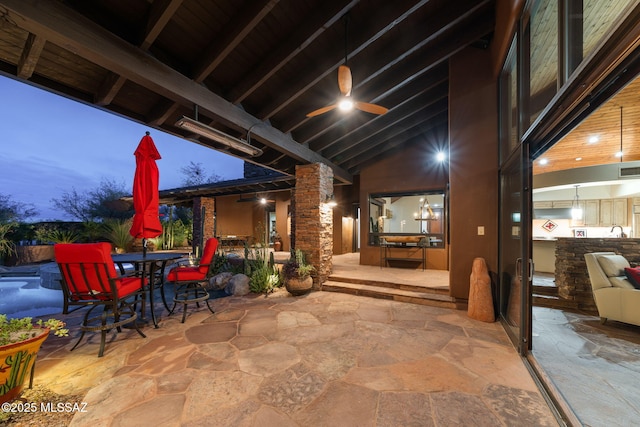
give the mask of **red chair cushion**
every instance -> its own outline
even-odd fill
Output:
[[[206,241],[204,250],[199,265],[194,267],[187,267],[183,266],[175,267],[168,272],[167,280],[171,282],[182,281],[201,281],[205,280],[207,275],[218,245],[218,240],[215,238],[211,238]]]
[[[113,261],[111,257],[111,244],[104,242],[100,243],[86,243],[58,244],[54,245],[56,263],[69,266],[62,269],[65,281],[69,285],[72,299],[89,300],[93,299],[108,300],[113,298],[108,278],[115,279],[116,292],[120,299],[140,289],[142,285],[141,278],[119,278]]]
[[[206,242],[200,262],[199,267],[199,271],[204,275],[208,274],[210,264],[212,263],[218,244],[218,240],[215,238],[209,238]]]
[[[130,277],[126,278],[117,279],[116,282],[118,297],[123,298],[131,294],[140,290],[143,284],[141,278],[135,277]],[[147,280],[145,278],[145,285]]]
[[[195,281],[204,280],[206,277],[206,272],[203,274],[200,269],[200,267],[176,267],[171,269],[167,276],[167,280],[172,282],[179,281]]]

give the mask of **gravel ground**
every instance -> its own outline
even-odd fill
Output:
[[[25,389],[19,398],[11,402],[14,412],[7,412],[3,409],[0,413],[0,426],[24,427],[29,426],[65,427],[69,425],[74,415],[74,414],[68,407],[66,410],[64,404],[82,402],[84,395],[61,395],[57,394],[43,386],[34,386],[34,389]],[[47,411],[46,408],[51,408],[56,411]],[[23,408],[29,408],[29,411],[24,410],[18,411]]]

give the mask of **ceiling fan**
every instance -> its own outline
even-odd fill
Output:
[[[378,115],[385,114],[388,110],[387,108],[374,104],[356,101],[351,97],[352,85],[352,76],[351,71],[347,64],[347,40],[349,16],[347,13],[344,17],[345,27],[345,59],[344,64],[339,66],[338,73],[338,84],[341,94],[341,98],[334,104],[318,109],[307,114],[306,117],[314,117],[338,108],[344,111],[349,111],[355,108],[359,110]]]
[[[352,83],[352,77],[350,68],[346,65],[340,65],[338,71],[338,84],[342,97],[334,104],[318,109],[307,114],[307,117],[314,117],[332,110],[338,108],[344,111],[349,111],[354,108],[359,110],[378,115],[385,114],[388,110],[387,108],[374,104],[356,101],[351,97]]]

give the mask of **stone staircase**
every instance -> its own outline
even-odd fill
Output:
[[[376,298],[393,300],[403,302],[446,308],[467,310],[467,301],[458,301],[449,295],[449,290],[446,288],[435,288],[382,281],[348,278],[332,275],[322,286],[322,291],[337,292],[361,296]]]

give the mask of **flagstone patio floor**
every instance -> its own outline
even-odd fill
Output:
[[[483,323],[468,318],[466,312],[320,291],[294,298],[282,290],[268,296],[225,297],[211,301],[216,314],[212,314],[204,307],[192,308],[185,323],[180,323],[181,316],[162,312],[159,328],[144,327],[145,339],[129,328],[110,335],[104,357],[98,359],[99,334],[89,334],[74,351],[69,351],[77,337],[78,311],[64,318],[72,325],[71,338],[48,337],[39,354],[34,382],[62,395],[82,396],[85,411],[74,413],[70,426],[441,426],[460,425],[491,426],[549,426],[558,424],[499,323]]]

